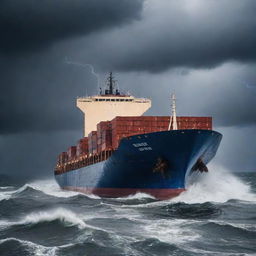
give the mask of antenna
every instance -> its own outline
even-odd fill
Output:
[[[109,79],[109,94],[111,94],[112,96],[113,92],[113,77],[112,72],[110,72]]]
[[[172,94],[171,95],[171,112],[170,121],[169,125],[168,130],[171,130],[172,127],[172,130],[178,130],[177,122],[176,113],[176,98],[174,93]]]
[[[111,72],[109,72],[109,76],[108,76],[107,80],[106,84],[107,83],[105,91],[105,95],[120,95],[120,93],[118,87],[116,85],[117,81],[115,79],[114,81],[113,73]]]

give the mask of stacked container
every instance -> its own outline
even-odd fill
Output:
[[[98,151],[100,152],[105,150],[113,148],[112,147],[112,128],[111,121],[103,121],[105,122],[100,122],[97,126],[97,138],[98,142],[97,143]]]
[[[97,131],[91,131],[93,132],[89,133],[88,138],[88,148],[89,154],[93,154],[97,153]]]
[[[63,153],[59,154],[58,159],[58,164],[61,165],[65,163],[67,160],[68,162],[68,156],[67,152],[61,152]]]
[[[211,130],[212,128],[212,118],[210,117],[177,117],[178,129],[202,129]]]
[[[83,155],[87,155],[89,151],[88,141],[88,137],[85,137],[83,138],[78,141],[77,148],[77,152],[76,152],[78,157]]]
[[[62,164],[66,162],[82,155],[93,154],[101,152],[105,150],[109,150],[116,149],[119,145],[121,139],[129,136],[149,133],[163,131],[167,131],[169,127],[170,120],[170,116],[133,116],[119,117],[119,116],[110,121],[104,121],[100,122],[97,126],[97,131],[92,131],[88,136],[83,138],[78,141],[77,147],[75,146],[70,147],[67,152],[63,152],[59,155],[58,159],[58,163]],[[177,121],[178,129],[182,130],[185,129],[201,129],[212,130],[212,117],[189,117],[183,116],[181,117],[177,117]]]
[[[72,146],[70,147],[69,147],[67,152],[68,158],[68,160],[71,160],[75,158],[76,156],[76,146]]]
[[[140,134],[163,131],[167,131],[169,126],[170,120],[170,116],[142,116],[138,117],[118,117],[114,118],[111,122],[112,126],[112,146],[114,149],[118,147],[120,140],[124,137]],[[177,117],[178,129],[203,129],[212,130],[212,117]]]

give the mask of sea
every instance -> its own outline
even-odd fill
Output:
[[[95,196],[60,190],[53,177],[45,180],[36,180],[23,184],[8,181],[3,176],[0,180],[0,256],[42,256],[46,255],[55,256],[154,256],[180,255],[184,256],[215,255],[233,256],[256,255],[256,173],[250,172],[233,173],[225,170],[217,169],[204,173],[193,173],[188,181],[188,189],[179,196],[170,200],[159,201],[146,194],[138,194],[122,198],[113,198],[105,199]]]

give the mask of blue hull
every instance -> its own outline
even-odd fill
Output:
[[[132,136],[128,138],[124,138],[121,142],[118,149],[114,152],[110,158],[105,161],[64,173],[55,175],[56,180],[61,188],[96,194],[102,196],[116,197],[123,196],[138,192],[146,192],[160,199],[169,198],[177,195],[185,189],[186,179],[199,160],[206,164],[215,156],[222,137],[220,133],[214,131],[204,130],[173,130]],[[164,163],[163,168],[156,168],[159,163],[159,158]]]

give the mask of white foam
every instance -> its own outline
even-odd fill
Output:
[[[50,179],[46,180],[37,180],[32,182],[27,185],[29,185],[33,188],[42,192],[48,195],[64,198],[72,197],[78,195],[83,195],[90,198],[95,199],[99,199],[100,197],[90,194],[84,194],[79,192],[62,190],[58,185],[54,179]]]
[[[7,200],[16,195],[24,191],[28,188],[30,188],[37,189],[35,188],[29,184],[26,184],[21,187],[15,190],[8,191],[4,192],[0,192],[0,201],[5,200]]]
[[[0,201],[5,200],[6,200],[10,199],[13,194],[17,192],[23,191],[25,189],[24,186],[26,185],[23,186],[17,190],[5,191],[1,191],[0,194]]]
[[[84,222],[78,215],[71,211],[63,208],[57,208],[57,209],[46,211],[41,211],[32,213],[26,216],[25,217],[22,221],[21,221],[16,224],[35,224],[46,221],[51,222],[49,221],[59,220],[68,224],[69,225],[75,225],[79,227],[79,228],[83,228],[87,225]]]
[[[4,186],[0,187],[0,189],[4,190],[5,189],[11,189],[15,187],[12,186]]]
[[[130,195],[125,197],[119,197],[114,199],[119,200],[126,200],[141,199],[145,199],[147,198],[154,199],[156,198],[146,193],[144,193],[138,192],[138,193]]]
[[[6,200],[10,199],[13,196],[18,194],[22,192],[31,186],[28,184],[26,184],[21,187],[15,190],[8,191],[4,192],[0,192],[0,201],[5,199]]]
[[[158,220],[144,221],[146,222],[144,226],[144,236],[150,238],[155,238],[163,242],[165,242],[171,244],[182,244],[187,242],[188,241],[192,241],[197,240],[200,236],[199,234],[194,232],[189,226],[189,225],[197,221],[176,219],[177,220],[171,219],[156,219]]]
[[[29,183],[29,185],[33,188],[46,194],[51,195],[57,197],[71,197],[79,194],[79,192],[67,191],[60,189],[60,188],[54,179],[50,179],[48,180],[37,180]]]
[[[44,255],[51,256],[55,256],[59,248],[65,248],[75,245],[71,243],[57,246],[49,247],[34,243],[30,241],[19,239],[12,237],[8,237],[10,238],[2,239],[0,240],[0,244],[11,241],[15,241],[20,243],[21,244],[25,245],[32,254],[38,256],[46,256]]]
[[[72,196],[81,195],[94,199],[99,199],[100,197],[90,194],[84,194],[79,192],[62,190],[58,185],[54,179],[49,179],[47,180],[37,180],[26,184],[19,188],[15,190],[9,191],[1,191],[0,194],[0,201],[3,200],[7,200],[16,195],[22,192],[28,188],[32,188],[33,189],[44,193],[48,195],[63,198],[74,197]],[[12,187],[7,187],[10,188]]]
[[[223,168],[219,167],[215,167],[210,169],[208,173],[193,173],[190,177],[187,190],[177,197],[172,199],[171,202],[199,203],[210,202],[225,202],[231,199],[235,199],[256,202],[256,195],[251,192],[250,186],[241,180],[236,176]]]
[[[0,201],[4,200],[8,200],[11,196],[9,195],[3,194],[5,193],[0,193]]]
[[[11,241],[15,241],[20,243],[27,247],[30,252],[37,256],[46,256],[44,255],[51,256],[55,256],[57,251],[58,247],[47,247],[42,245],[36,244],[30,241],[23,240],[11,237],[11,238],[2,239],[0,240],[0,244]]]
[[[108,232],[108,231],[102,228],[92,225],[86,223],[86,221],[94,219],[96,217],[102,217],[96,213],[85,216],[84,214],[75,214],[77,213],[71,211],[64,208],[57,208],[55,209],[48,210],[42,211],[36,211],[29,214],[17,221],[8,221],[7,219],[3,220],[0,221],[0,230],[3,230],[10,227],[10,226],[19,225],[33,225],[38,224],[42,222],[49,222],[53,221],[58,220],[62,222],[67,226],[76,226],[80,229],[84,229],[85,228],[90,232],[96,230],[105,231],[103,232]]]
[[[64,223],[68,226],[78,226],[80,229],[88,226],[83,220],[82,218],[75,213],[69,210],[62,208],[58,208],[56,209],[41,211],[33,212],[27,215],[22,219],[19,221],[11,222],[7,220],[1,220],[0,223],[0,228],[3,229],[9,226],[14,225],[26,225],[37,224],[41,222],[50,222],[55,220],[59,220]]]

